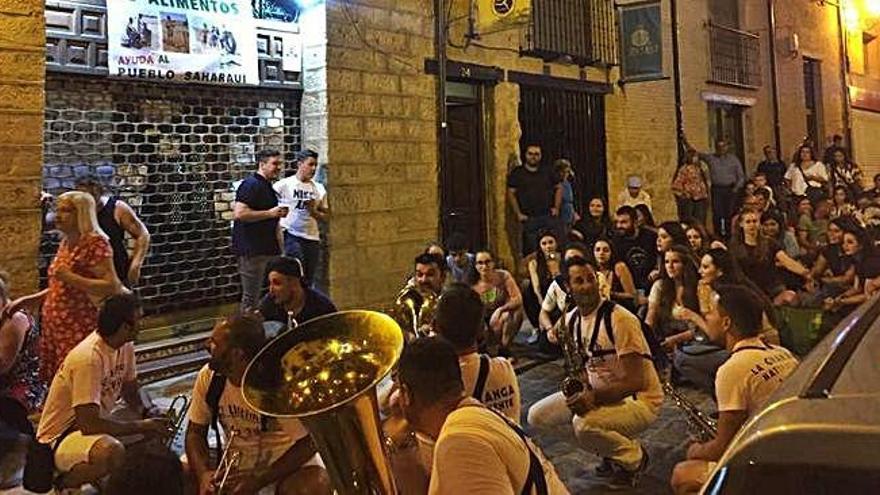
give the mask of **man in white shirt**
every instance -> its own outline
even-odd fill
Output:
[[[552,465],[538,448],[515,423],[476,400],[466,395],[457,354],[451,344],[439,337],[426,337],[413,342],[405,348],[398,365],[398,377],[401,389],[400,406],[407,421],[420,433],[436,440],[429,491],[429,495],[492,495],[537,494],[559,495],[569,493]]]
[[[216,324],[207,344],[211,357],[210,362],[199,371],[192,393],[185,444],[189,471],[196,477],[199,495],[212,494],[215,469],[211,466],[207,436],[210,426],[222,428],[226,442],[232,441],[231,451],[241,452],[240,461],[228,483],[232,493],[257,493],[261,488],[276,484],[276,494],[330,494],[329,480],[309,434],[297,419],[270,418],[255,411],[245,402],[240,388],[245,370],[250,361],[264,345],[265,337],[261,319],[253,314],[246,313],[225,319]]]
[[[548,332],[558,322],[565,311],[567,302],[567,296],[566,289],[561,284],[561,278],[553,280],[550,285],[542,303],[539,318],[540,331]],[[584,244],[579,242],[571,242],[566,247],[563,254],[563,260],[566,261],[574,257],[587,258],[590,251],[588,247]]]
[[[452,344],[459,358],[465,393],[492,408],[503,413],[513,422],[520,424],[521,400],[519,384],[513,367],[509,360],[502,357],[492,358],[477,352],[477,338],[483,331],[483,305],[479,295],[467,285],[457,283],[452,285],[444,291],[437,305],[432,330]]]
[[[719,414],[716,437],[708,442],[691,444],[687,452],[687,460],[676,465],[671,482],[676,493],[697,493],[705,482],[733,438],[747,419],[759,412],[768,398],[797,367],[798,360],[785,348],[765,343],[760,337],[763,326],[763,306],[759,297],[745,286],[727,286],[718,288],[713,307],[706,316],[707,332],[712,340],[723,343],[732,355],[717,371],[715,386]]]
[[[318,153],[312,150],[305,149],[296,154],[297,170],[295,174],[277,182],[273,186],[279,197],[279,204],[289,206],[289,214],[279,221],[284,234],[284,255],[299,258],[304,266],[306,277],[309,284],[313,284],[320,251],[320,237],[318,220],[326,221],[329,217],[329,209],[326,190],[322,184],[314,180],[317,168]]]
[[[70,351],[52,382],[38,428],[37,439],[40,443],[49,445],[54,451],[55,470],[61,473],[60,486],[75,488],[87,483],[96,484],[124,460],[125,448],[119,437],[143,436],[156,437],[168,434],[169,422],[164,418],[124,420],[110,415],[121,396],[138,417],[145,418],[161,415],[141,391],[137,382],[133,342],[138,334],[141,303],[135,295],[127,293],[113,296],[104,302],[98,317],[98,328]]]
[[[566,325],[558,330],[574,332],[574,340],[583,351],[591,387],[571,402],[561,392],[557,392],[535,403],[528,411],[528,424],[539,429],[572,425],[577,439],[584,448],[603,458],[603,462],[596,470],[597,476],[605,478],[611,486],[634,486],[647,465],[647,454],[635,437],[656,420],[663,398],[663,393],[647,342],[638,319],[623,307],[601,300],[595,265],[583,258],[577,257],[567,261],[563,269],[568,287],[576,306],[566,317]],[[547,335],[552,342],[558,340],[554,331]]]

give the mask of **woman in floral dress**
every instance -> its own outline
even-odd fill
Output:
[[[116,275],[112,261],[112,248],[97,223],[95,202],[89,194],[72,190],[58,197],[55,224],[64,237],[49,268],[49,288],[34,294],[20,298],[8,306],[4,313],[10,313],[26,307],[35,307],[42,303],[41,333],[39,342],[40,374],[45,381],[49,382],[70,350],[97,327],[98,306],[102,300],[121,291],[122,286]]]

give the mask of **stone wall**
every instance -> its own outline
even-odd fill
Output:
[[[328,2],[326,9],[326,111],[328,143],[327,148],[327,177],[332,215],[328,225],[329,279],[332,296],[340,307],[390,305],[412,267],[412,260],[428,241],[438,236],[438,177],[435,129],[436,101],[434,95],[434,79],[422,72],[424,59],[433,55],[431,12],[425,0],[353,0],[344,2]],[[310,111],[307,86],[306,113]]]
[[[42,128],[43,120],[45,39],[43,14],[44,0],[4,0],[0,5],[0,106],[0,195],[0,238],[3,246],[0,250],[0,268],[10,274],[13,293],[20,296],[37,288],[37,254],[40,235],[39,189],[42,160]]]

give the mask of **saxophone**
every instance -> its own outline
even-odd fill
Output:
[[[586,368],[586,361],[575,339],[571,328],[567,325],[566,318],[571,306],[571,298],[569,294],[566,298],[565,310],[556,325],[556,335],[564,357],[565,376],[560,384],[560,390],[568,401],[574,400],[576,396],[592,388],[585,372]]]
[[[663,390],[665,394],[671,397],[676,406],[684,412],[686,416],[689,431],[701,442],[706,442],[712,440],[717,434],[717,422],[680,393],[674,387],[669,381],[663,383]]]

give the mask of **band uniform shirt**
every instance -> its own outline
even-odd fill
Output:
[[[276,231],[278,224],[278,218],[271,218],[252,222],[246,222],[238,220],[233,220],[232,237],[232,244],[233,252],[238,256],[274,256],[280,254]],[[270,210],[278,205],[277,194],[268,180],[257,172],[243,180],[236,190],[235,202],[242,203],[248,206],[251,210],[260,211]]]
[[[98,405],[102,417],[110,416],[120,396],[123,384],[136,380],[135,356],[133,343],[129,342],[118,349],[112,349],[97,332],[92,332],[69,352],[52,381],[38,429],[37,438],[42,443],[49,444],[59,437],[75,423],[75,406],[94,404]]]
[[[794,370],[798,364],[797,359],[785,348],[766,344],[758,337],[738,341],[729,359],[718,369],[715,384],[719,412],[730,411],[746,411],[749,417],[759,411],[769,397]]]
[[[267,418],[266,431],[262,431],[261,415],[245,402],[240,388],[228,380],[219,399],[218,420],[228,443],[231,430],[236,432],[232,448],[242,452],[240,470],[266,469],[299,440],[307,436],[308,432],[298,419]],[[206,396],[213,374],[208,365],[204,365],[199,372],[194,385],[188,416],[190,421],[203,425],[211,425],[211,411],[206,400]]]
[[[552,464],[532,441],[528,440],[529,448],[508,423],[497,414],[480,405],[473,398],[466,398],[460,403],[460,407],[448,415],[436,442],[428,495],[519,495],[526,483],[530,462],[529,447],[540,460],[550,495],[563,495],[569,493]]]
[[[510,361],[502,357],[495,357],[489,359],[489,369],[482,395],[479,399],[483,404],[502,413],[515,423],[520,425],[521,405],[521,396],[518,381],[513,366]],[[480,367],[480,355],[475,352],[458,357],[465,393],[472,397],[474,391]]]
[[[324,208],[328,208],[326,189],[321,183],[311,180],[303,183],[295,174],[275,183],[273,187],[280,197],[280,202],[289,206],[289,214],[280,220],[281,227],[292,235],[306,239],[320,241],[319,226],[317,220],[311,213],[307,205],[307,201],[313,201],[318,205]]]
[[[611,315],[611,320],[614,344],[610,341],[604,321],[600,321],[595,346],[596,354],[606,354],[601,351],[613,351],[605,355],[592,355],[588,349],[599,307],[589,314],[581,317],[581,334],[582,344],[588,358],[588,373],[591,384],[596,388],[603,387],[605,383],[619,381],[623,376],[623,369],[619,358],[629,354],[636,354],[645,357],[639,357],[645,378],[645,382],[642,389],[636,392],[636,400],[644,401],[654,413],[658,413],[664,397],[658,375],[651,360],[646,358],[652,354],[642,332],[641,325],[637,317],[621,306],[615,305]],[[569,321],[576,309],[566,315],[566,321]]]

